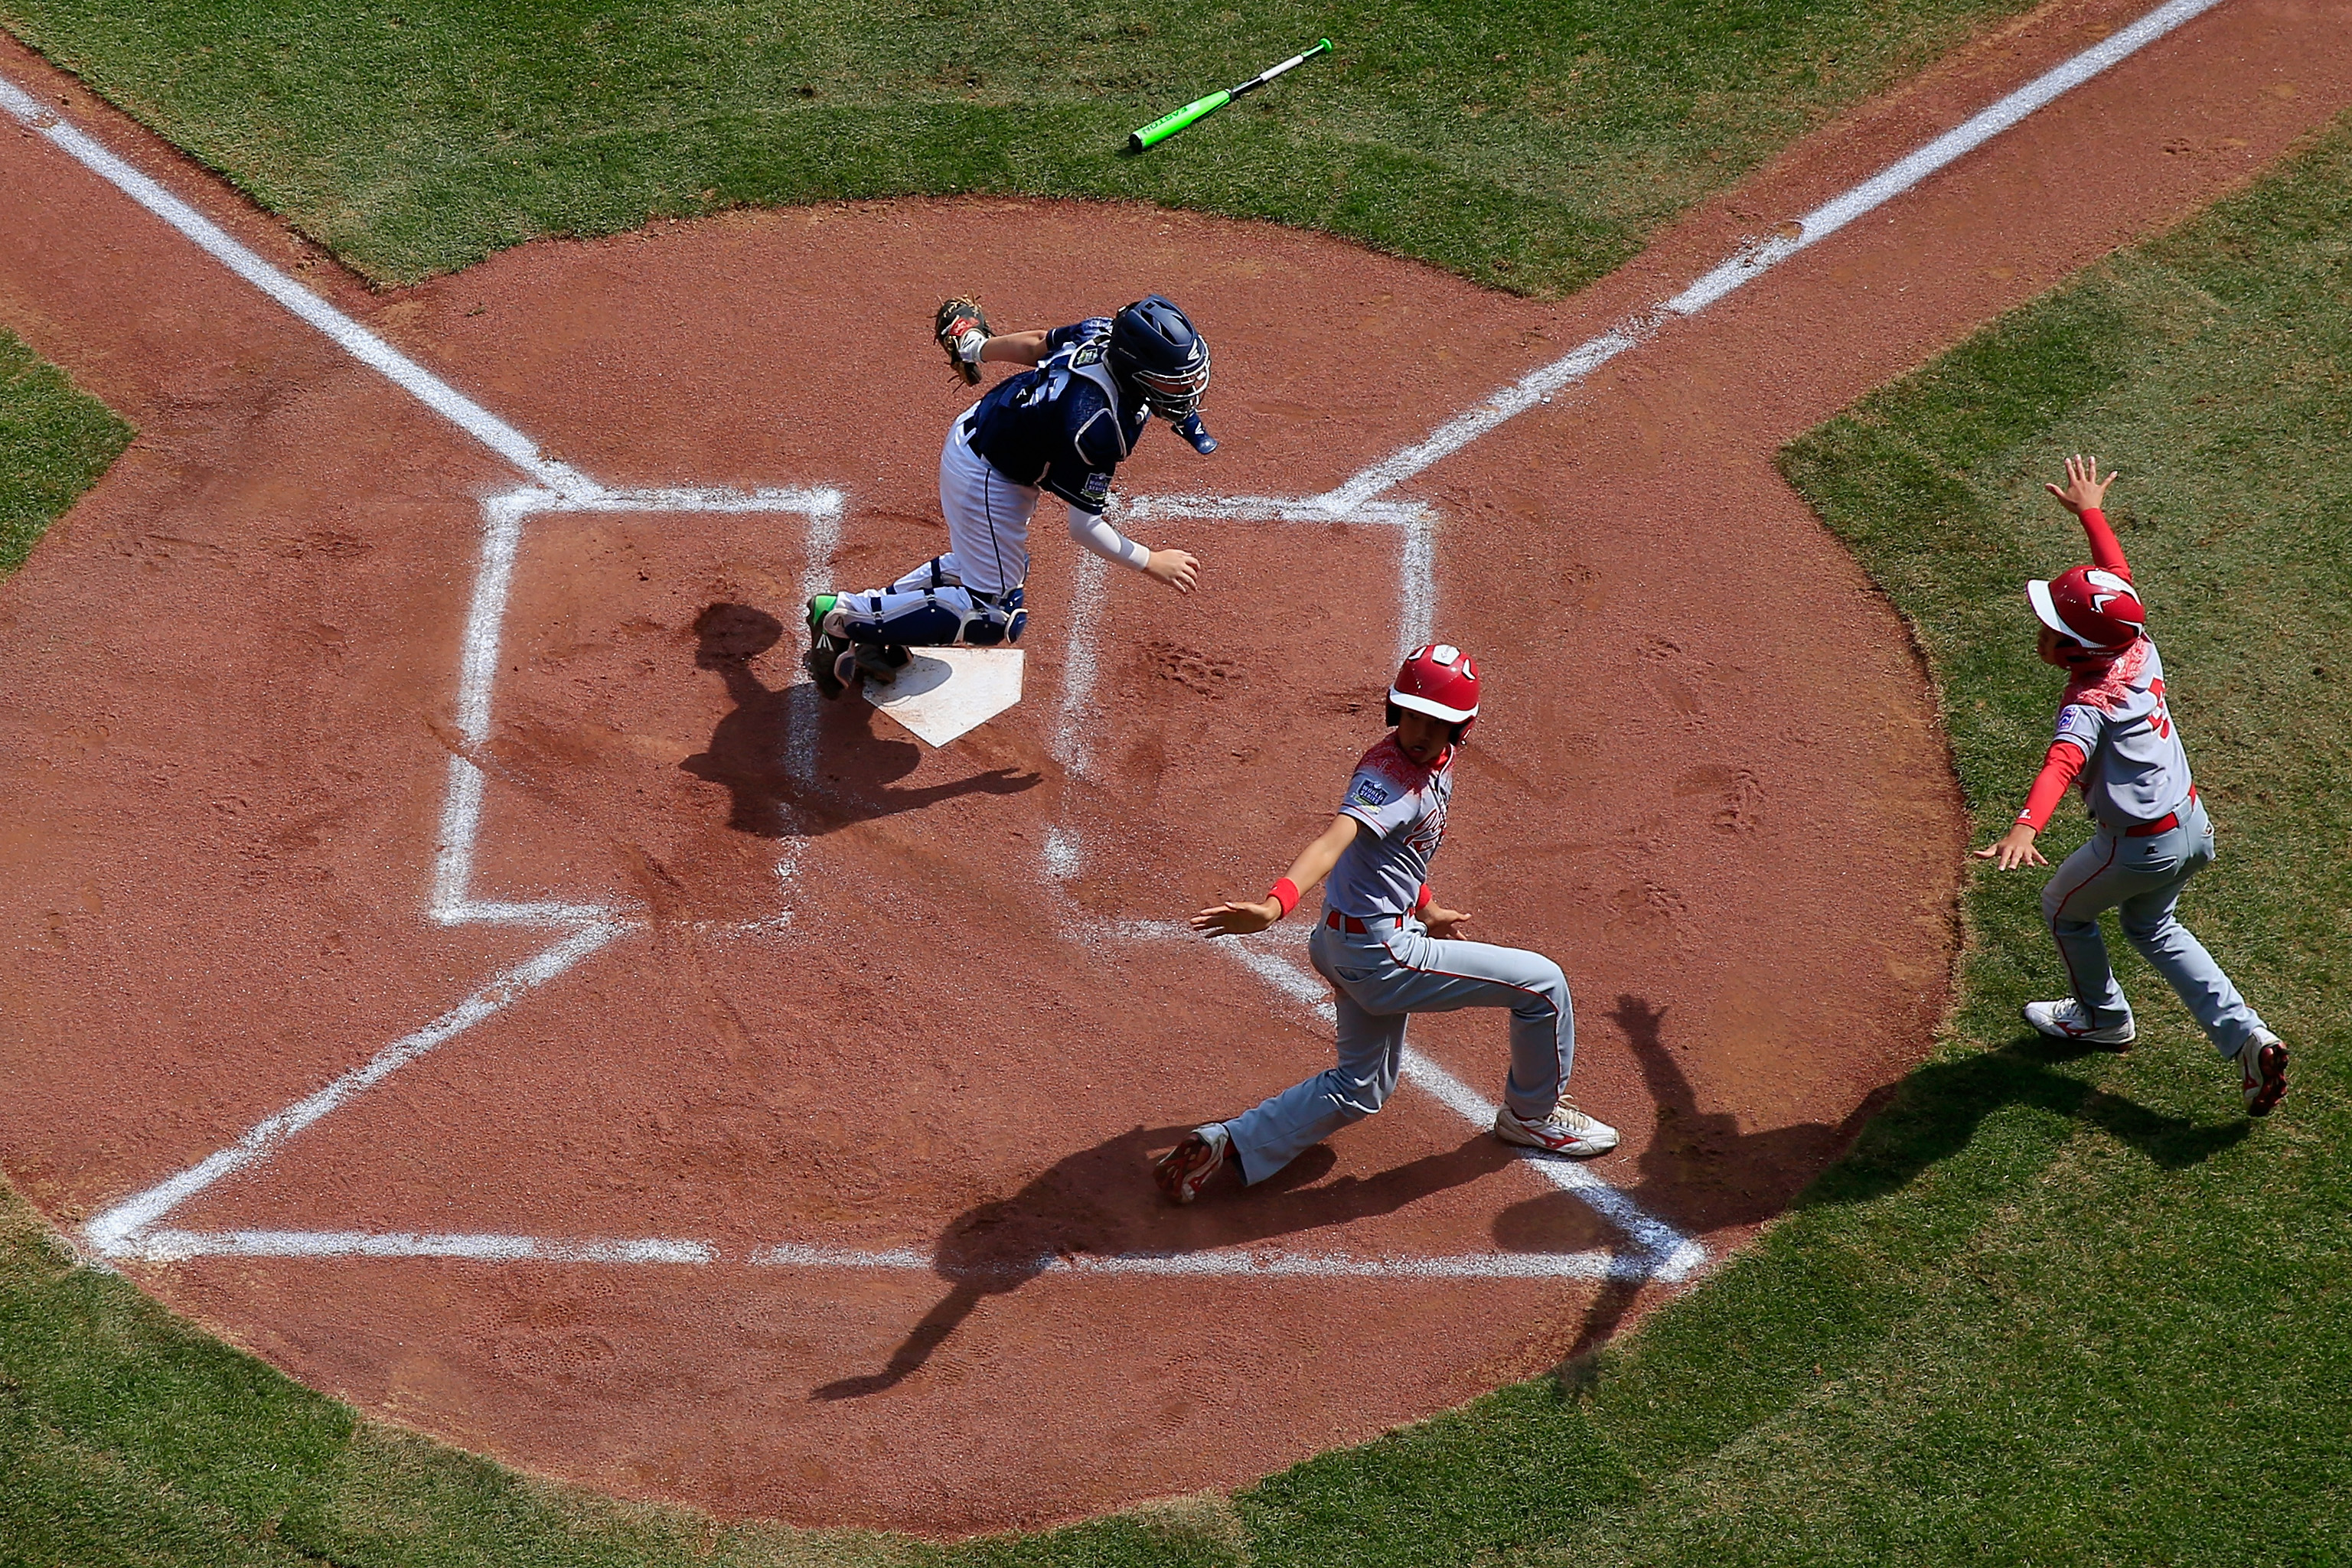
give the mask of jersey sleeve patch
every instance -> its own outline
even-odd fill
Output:
[[[1107,511],[1111,473],[1071,469],[1066,465],[1051,465],[1039,483],[1039,487],[1059,497],[1075,508],[1091,515],[1098,516]]]
[[[2105,727],[2106,715],[2089,704],[2069,704],[2059,710],[2054,739],[2070,743],[2081,748],[2087,758],[2095,751]]]
[[[1427,805],[1412,782],[1401,781],[1372,768],[1369,758],[1352,776],[1339,812],[1353,818],[1384,841],[1403,830],[1410,830],[1423,816]]]

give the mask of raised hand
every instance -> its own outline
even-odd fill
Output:
[[[2112,471],[2103,479],[2098,475],[2098,459],[2095,456],[2086,458],[2077,453],[2065,463],[2067,484],[2063,487],[2055,484],[2045,484],[2045,489],[2077,517],[2086,510],[2104,509],[2104,494],[2118,476]]]

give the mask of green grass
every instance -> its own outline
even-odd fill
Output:
[[[328,6],[294,0],[0,0],[0,21],[377,281],[414,282],[534,235],[604,234],[719,206],[934,192],[1001,191],[1145,200],[1324,228],[1514,289],[1564,294],[1615,267],[1663,223],[1839,110],[1906,77],[2030,0],[1356,0],[1332,6],[1276,0],[1241,8],[1168,0],[931,1],[913,7],[837,0],[426,0]],[[1211,89],[1236,82],[1328,34],[1337,51],[1139,159],[1118,156],[1128,131]]]
[[[1969,941],[1950,1029],[1852,1155],[1724,1272],[1594,1357],[1363,1448],[1323,1456],[1231,1500],[1144,1511],[1063,1531],[940,1549],[884,1538],[714,1526],[688,1511],[612,1503],[373,1425],[186,1327],[112,1277],[72,1265],[20,1201],[0,1205],[0,1563],[621,1564],[894,1562],[1019,1565],[1599,1563],[2323,1563],[2352,1560],[2352,1318],[2347,930],[2352,930],[2352,125],[2243,195],[2034,304],[1791,446],[1785,470],[1907,615],[1942,689],[1960,780],[1985,838],[2011,814],[2047,737],[2055,677],[2034,661],[2021,580],[2080,558],[2079,531],[2038,489],[2067,450],[2095,450],[2124,469],[2112,509],[2156,614],[2172,698],[2221,833],[2221,854],[2183,911],[2297,1052],[2294,1092],[2267,1124],[2243,1122],[2230,1076],[2143,965],[2121,954],[2143,1035],[2129,1057],[2065,1056],[2025,1034],[2014,1009],[2059,984],[2029,876],[1979,874],[1964,903]]]
[[[43,361],[6,329],[0,327],[0,579],[17,570],[55,519],[109,468],[131,438],[131,429],[95,400],[76,391],[58,369]]]

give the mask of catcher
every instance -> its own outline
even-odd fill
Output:
[[[950,549],[882,589],[817,594],[806,606],[812,648],[803,662],[823,695],[836,699],[861,673],[887,683],[909,661],[908,647],[961,643],[984,647],[1018,642],[1024,629],[1029,522],[1045,491],[1068,503],[1070,536],[1091,551],[1189,594],[1195,586],[1199,563],[1183,550],[1150,549],[1119,534],[1104,517],[1117,465],[1130,455],[1154,413],[1166,418],[1203,455],[1215,448],[1197,413],[1211,373],[1206,343],[1179,307],[1154,294],[1115,313],[1053,329],[994,335],[978,304],[963,297],[942,303],[935,318],[935,338],[966,383],[978,385],[983,361],[1034,367],[1002,382],[952,423],[940,457],[940,491]]]

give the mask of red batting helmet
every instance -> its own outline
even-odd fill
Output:
[[[2075,566],[2053,580],[2029,581],[2026,591],[2038,617],[2045,625],[2084,648],[2105,653],[2120,653],[2144,632],[2146,612],[2129,580],[2113,571],[2091,566]]]
[[[1457,744],[1468,735],[1478,713],[1480,678],[1474,659],[1452,644],[1439,643],[1417,648],[1402,664],[1388,695],[1391,724],[1396,722],[1395,708],[1409,708],[1454,723],[1454,741]]]

